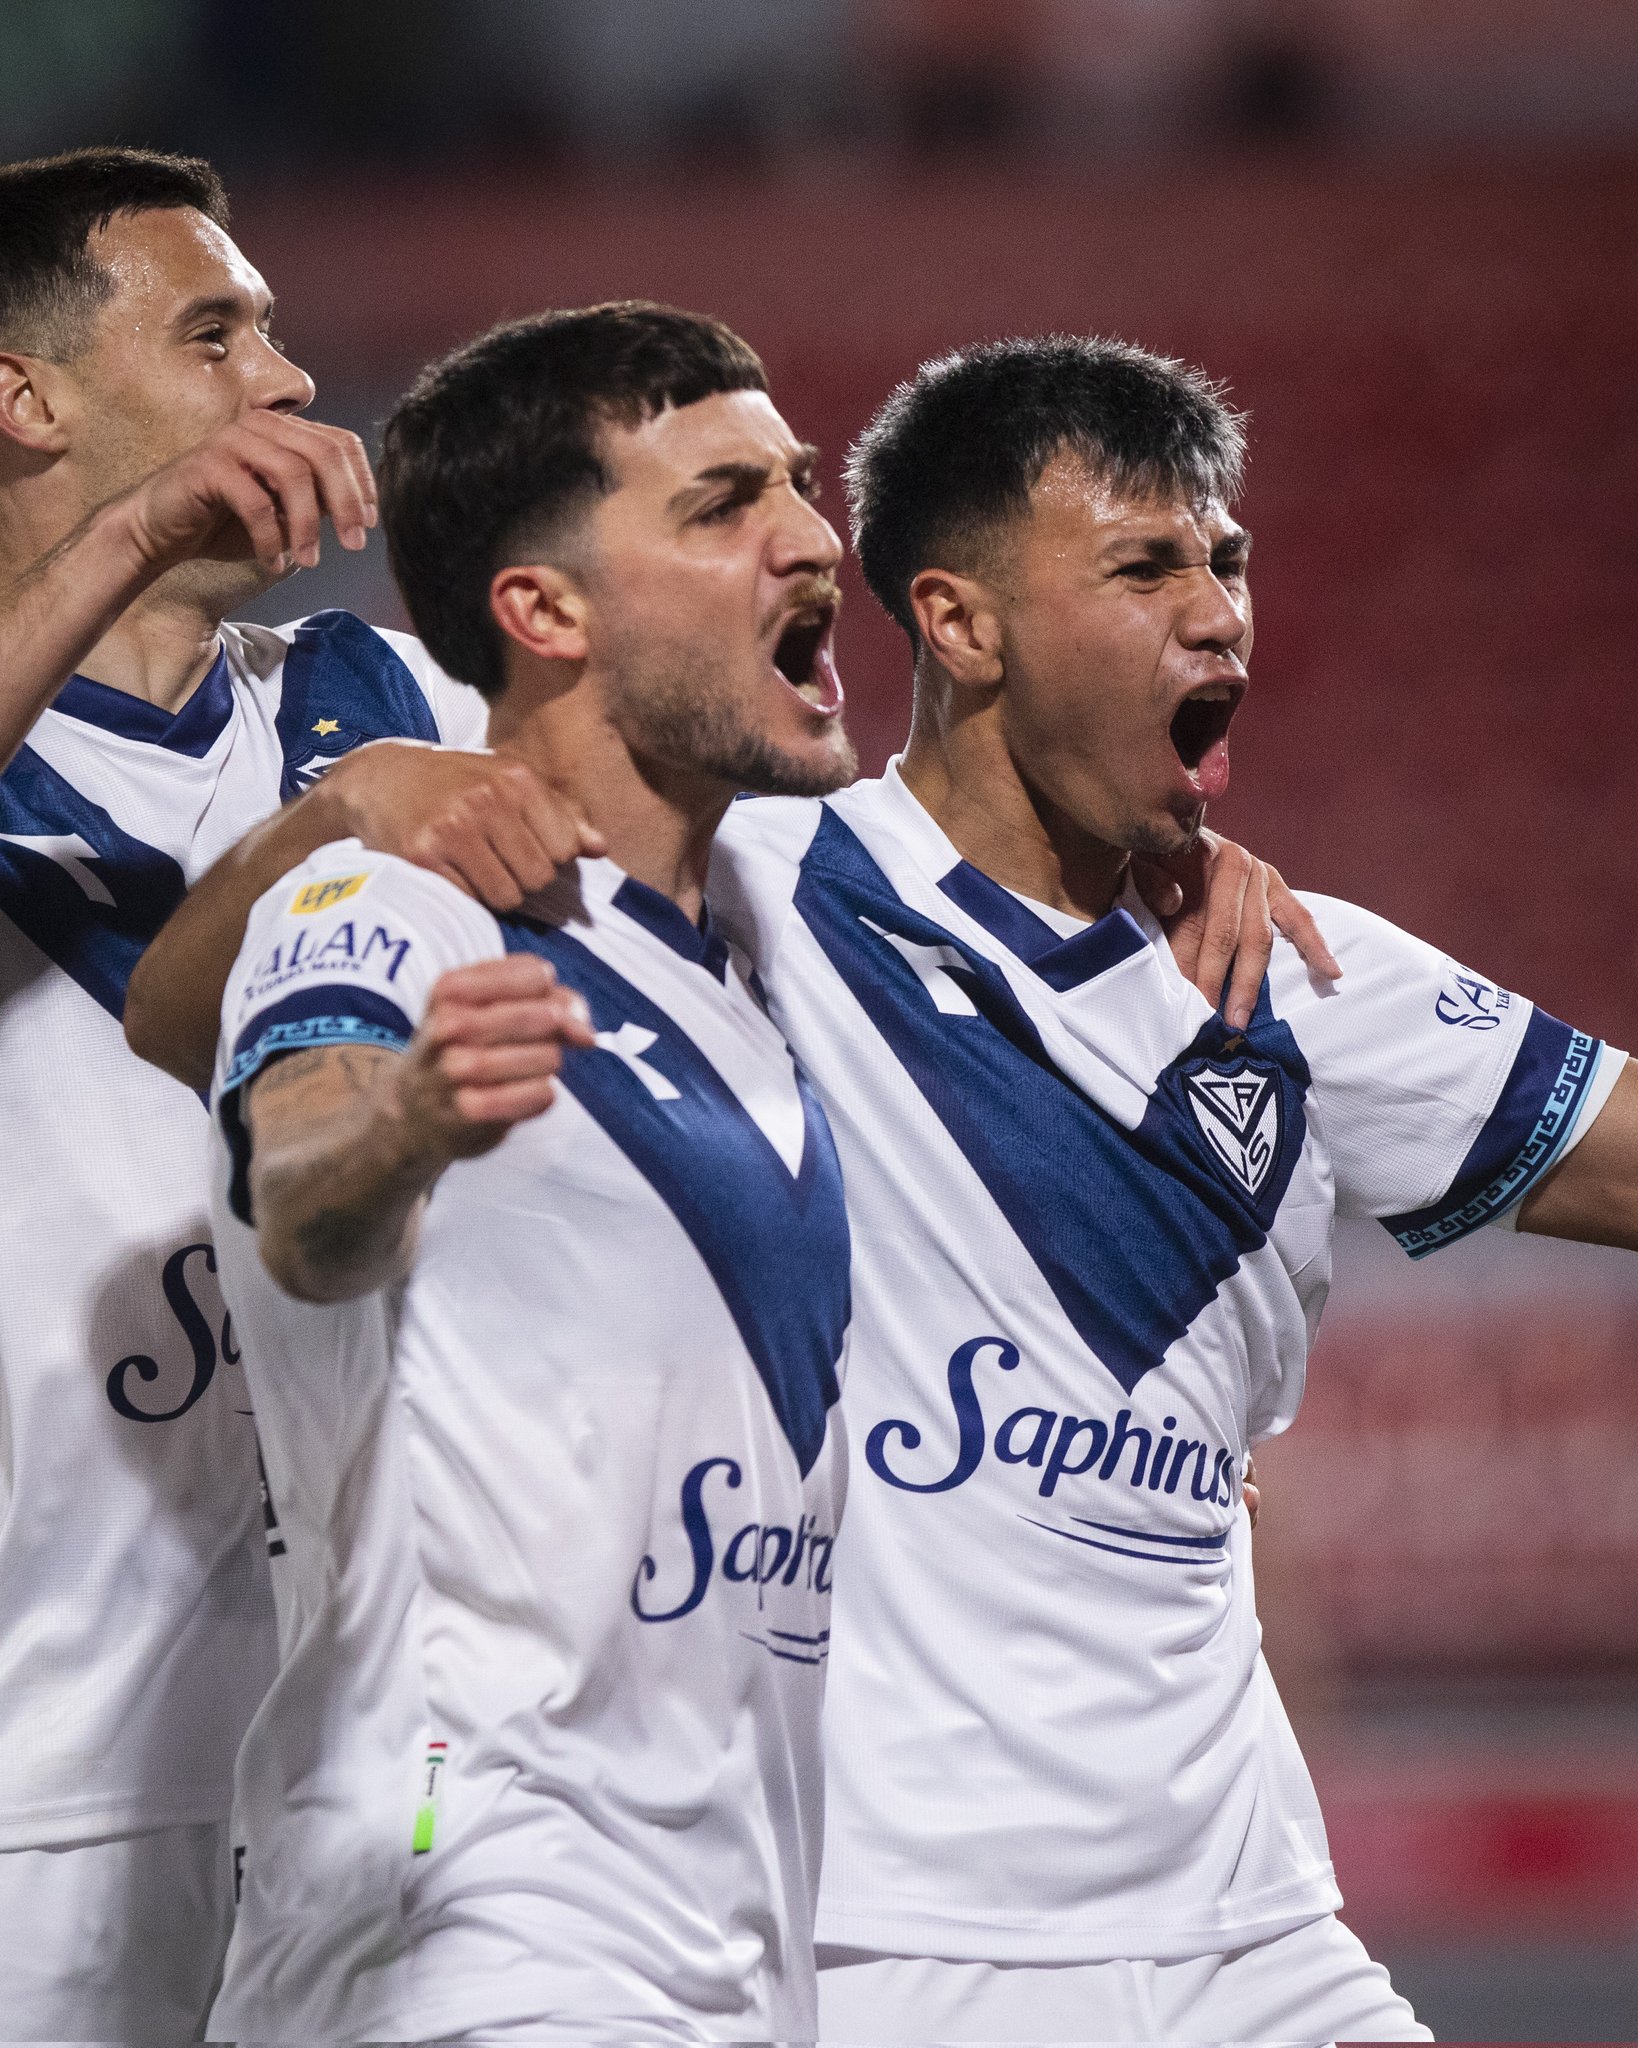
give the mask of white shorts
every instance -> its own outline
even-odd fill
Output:
[[[1121,2042],[1240,2042],[1314,2044],[1341,2041],[1425,2041],[1433,2039],[1354,1935],[1331,1915],[1264,1942],[1223,1954],[1173,1962],[1127,1960],[1035,1966],[875,1956],[852,1950],[820,1949],[820,2040],[830,2044]]]
[[[0,2039],[66,2043],[201,2041],[231,1923],[231,1885],[225,1824],[206,1823],[68,1845],[0,1852]]]

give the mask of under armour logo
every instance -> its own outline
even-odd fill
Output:
[[[95,848],[77,834],[49,834],[37,835],[0,833],[0,839],[48,858],[64,869],[90,900],[113,907],[115,898],[100,878],[85,865],[86,860],[100,858]]]
[[[639,1056],[657,1043],[658,1034],[627,1020],[617,1030],[597,1032],[595,1040],[597,1048],[613,1055],[632,1072],[656,1101],[680,1100],[680,1091],[664,1074]]]
[[[1217,1163],[1249,1194],[1255,1196],[1266,1180],[1278,1154],[1281,1132],[1281,1109],[1277,1075],[1242,1062],[1228,1072],[1209,1069],[1184,1076],[1185,1093],[1197,1123]]]
[[[305,762],[288,764],[287,773],[291,783],[299,792],[304,792],[315,784],[325,772],[335,765],[340,756],[315,752]]]
[[[862,915],[859,921],[889,944],[915,972],[940,1012],[949,1015],[977,1016],[979,1012],[970,995],[953,977],[952,969],[971,974],[971,965],[956,948],[947,944],[921,944],[885,929]]]

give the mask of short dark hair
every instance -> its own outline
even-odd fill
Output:
[[[979,344],[926,363],[891,395],[849,453],[847,481],[854,547],[867,583],[881,604],[917,642],[908,588],[921,569],[942,562],[954,568],[977,557],[1001,526],[1023,514],[1044,468],[1060,452],[1075,451],[1118,489],[1231,503],[1239,490],[1244,454],[1243,418],[1226,404],[1222,388],[1181,363],[1114,340],[1065,334]]]
[[[746,342],[713,319],[648,302],[627,301],[543,314],[500,326],[424,371],[386,423],[379,482],[390,563],[417,631],[440,666],[492,699],[504,686],[504,636],[491,614],[488,586],[512,548],[560,543],[572,521],[614,485],[599,444],[605,425],[634,427],[670,408],[687,406],[719,392],[768,389],[764,366]]]
[[[193,207],[224,228],[230,218],[226,193],[217,172],[203,159],[111,146],[86,148],[47,158],[0,165],[0,346],[61,361],[72,360],[88,343],[92,317],[113,291],[111,276],[88,253],[91,232],[106,227],[117,213]]]

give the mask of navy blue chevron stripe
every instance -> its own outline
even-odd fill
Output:
[[[1122,1126],[1057,1068],[998,966],[904,903],[860,841],[837,813],[827,806],[797,882],[795,906],[827,956],[1005,1216],[1079,1335],[1127,1393],[1160,1362],[1246,1255],[1264,1244],[1303,1145],[1309,1069],[1288,1027],[1272,1015],[1265,984],[1249,1031],[1238,1035],[1216,1017],[1160,1076],[1138,1129]],[[1244,1064],[1277,1090],[1278,1138],[1274,1159],[1251,1190],[1234,1183],[1190,1106],[1188,1082],[1206,1069],[1233,1075]],[[943,970],[970,997],[976,1015],[938,1008],[920,977],[881,931],[933,948],[964,964]]]
[[[186,892],[181,866],[165,853],[125,832],[104,809],[82,794],[36,752],[25,745],[0,779],[0,912],[114,1018],[122,1019],[128,982],[140,956]],[[57,843],[54,850],[17,843],[31,839]]]
[[[514,918],[500,920],[509,951],[530,950],[551,961],[562,979],[584,995],[599,1033],[633,1024],[655,1035],[640,1059],[677,1092],[659,1101],[628,1063],[604,1049],[571,1048],[565,1053],[562,1082],[666,1203],[697,1248],[737,1326],[804,1476],[823,1446],[828,1412],[839,1395],[837,1371],[850,1314],[850,1242],[839,1167],[827,1120],[798,1073],[806,1133],[800,1171],[793,1175],[759,1126],[691,1038],[645,994],[570,934]]]

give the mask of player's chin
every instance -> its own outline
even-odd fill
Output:
[[[291,580],[298,572],[294,567],[280,574],[266,568],[251,556],[231,559],[196,559],[181,563],[167,573],[166,589],[205,609],[214,610],[218,617],[226,617],[277,585]]]
[[[827,795],[850,784],[858,774],[858,758],[851,741],[839,721],[832,721],[822,730],[793,745],[787,743],[769,751],[778,785],[765,792],[815,797]]]
[[[810,797],[825,796],[851,783],[858,774],[858,757],[839,718],[808,723],[807,730],[784,718],[774,727],[765,727],[735,752],[731,777],[745,793]]]
[[[1163,805],[1158,805],[1136,816],[1127,828],[1122,841],[1125,850],[1153,859],[1164,860],[1188,851],[1197,841],[1205,817],[1205,804],[1173,799]]]

